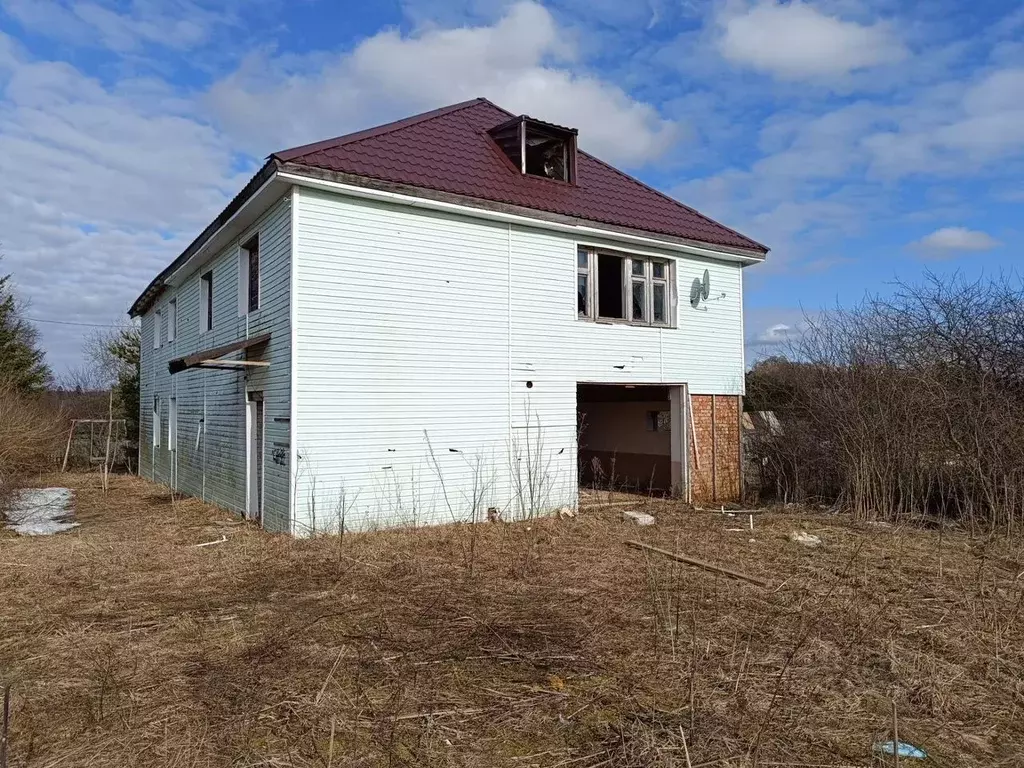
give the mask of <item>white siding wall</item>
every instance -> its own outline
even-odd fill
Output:
[[[291,229],[290,196],[284,197],[233,243],[187,277],[178,289],[168,289],[153,308],[142,317],[140,473],[185,493],[241,513],[245,506],[245,391],[262,390],[265,394],[264,526],[272,530],[289,530],[290,359],[291,355],[290,314]],[[192,369],[170,376],[167,364],[172,359],[269,331],[273,334],[265,356],[271,367],[247,371]],[[254,314],[238,317],[238,245],[258,231],[260,235],[261,267],[261,308]],[[213,269],[214,319],[212,332],[200,333],[200,275]],[[153,350],[154,316],[175,296],[177,300],[177,338],[167,343],[166,311],[162,311],[161,347]],[[175,396],[178,410],[177,455],[172,454],[167,440],[169,399]],[[162,433],[160,449],[151,450],[153,396],[160,396]],[[204,420],[204,434],[196,446],[200,420]]]
[[[510,517],[576,503],[576,382],[689,383],[693,393],[741,394],[743,385],[741,275],[740,266],[661,253],[677,262],[678,328],[660,329],[583,322],[576,318],[576,239],[567,235],[301,189],[295,197],[296,399],[294,433],[297,451],[295,533],[336,527],[343,506],[348,528],[481,518],[494,506]],[[706,267],[711,272],[712,300],[696,311],[688,305],[689,285]],[[579,242],[632,251],[614,240],[587,239]]]

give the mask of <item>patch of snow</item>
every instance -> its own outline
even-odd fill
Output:
[[[44,488],[42,489],[25,489],[15,494],[6,513],[8,528],[22,535],[36,536],[53,534],[69,530],[79,526],[78,522],[72,522],[73,514],[69,509],[74,495],[68,488]]]

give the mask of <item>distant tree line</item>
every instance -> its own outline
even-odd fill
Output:
[[[9,274],[0,277],[0,494],[14,486],[19,477],[50,468],[64,441],[71,419],[76,415],[67,393],[90,398],[90,413],[77,415],[106,419],[109,405],[113,406],[112,418],[125,420],[128,443],[126,455],[136,456],[139,425],[139,375],[140,343],[138,326],[130,326],[97,332],[87,337],[83,351],[87,363],[56,380],[39,343],[38,331],[25,315],[26,303],[18,296]],[[105,393],[109,391],[113,394],[112,404]]]
[[[772,426],[763,424],[748,441],[747,454],[759,481],[762,495],[783,501],[836,503],[865,519],[898,520],[921,515],[955,517],[983,530],[1015,532],[1024,524],[1024,283],[1014,274],[976,280],[928,275],[918,284],[899,283],[890,297],[870,297],[850,309],[837,309],[806,318],[807,330],[790,344],[785,354],[762,361],[748,373],[746,410],[773,412]]]

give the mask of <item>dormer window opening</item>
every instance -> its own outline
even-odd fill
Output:
[[[522,174],[541,177],[575,184],[577,130],[542,122],[526,116],[520,116],[489,130],[491,137]]]

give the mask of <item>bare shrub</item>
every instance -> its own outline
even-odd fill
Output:
[[[0,381],[0,495],[5,494],[17,485],[24,477],[43,472],[55,466],[64,432],[65,425],[58,412],[48,408],[38,397],[20,394],[12,384]]]
[[[922,514],[963,519],[979,530],[1014,532],[1024,519],[1024,285],[1019,278],[1006,276],[986,280],[944,279],[930,274],[919,285],[900,283],[890,298],[869,298],[849,311],[838,309],[807,318],[808,331],[792,345],[787,359],[774,359],[751,374],[755,408],[775,411],[779,429],[764,431],[748,445],[748,453],[761,471],[762,488],[787,501],[822,501],[846,505],[861,519],[897,520]]]

